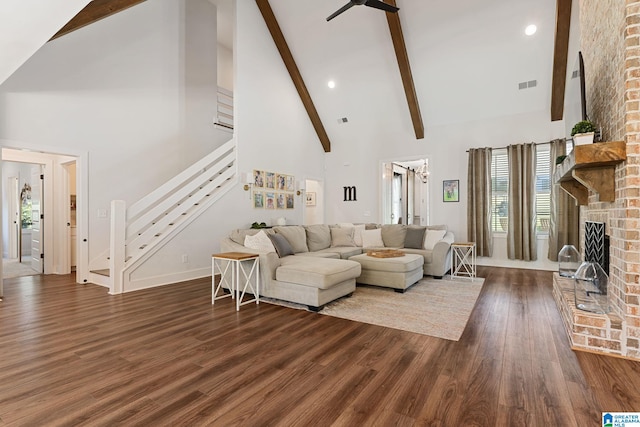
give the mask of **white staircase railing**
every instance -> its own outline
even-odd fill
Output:
[[[209,154],[127,209],[124,201],[114,200],[111,205],[111,242],[109,251],[110,293],[115,294],[124,292],[127,288],[129,274],[133,268],[141,264],[169,241],[231,188],[237,174],[236,161],[236,142],[234,138]]]

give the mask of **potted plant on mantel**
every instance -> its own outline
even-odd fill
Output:
[[[574,141],[574,145],[581,145],[593,143],[596,129],[595,125],[591,121],[587,120],[579,121],[572,129],[571,135]]]

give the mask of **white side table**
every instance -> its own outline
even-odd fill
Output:
[[[476,276],[476,247],[475,242],[455,242],[451,244],[451,278],[470,278],[472,281]]]
[[[236,310],[239,311],[240,306],[253,302],[259,303],[259,255],[257,254],[238,252],[226,252],[212,255],[212,306],[215,302],[215,300],[230,297],[236,300]],[[244,295],[249,288],[253,292],[254,298],[243,302]],[[229,288],[230,294],[217,295],[224,283]],[[215,283],[216,266],[221,278],[216,287]],[[255,288],[253,283],[252,278],[255,278]]]

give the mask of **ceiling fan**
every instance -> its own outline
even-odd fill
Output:
[[[349,9],[353,6],[358,5],[363,5],[371,7],[389,12],[394,13],[398,12],[399,8],[388,4],[380,0],[350,0],[348,3],[328,17],[326,20],[329,21]]]

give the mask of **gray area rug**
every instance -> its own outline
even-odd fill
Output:
[[[402,294],[388,288],[359,285],[351,298],[340,299],[326,305],[320,314],[342,318],[416,333],[456,341],[460,339],[484,283],[483,278],[451,280],[449,275],[440,280],[425,277]],[[305,309],[303,306],[265,298],[260,300],[265,302]]]

